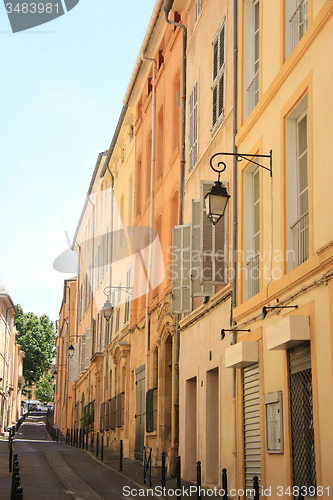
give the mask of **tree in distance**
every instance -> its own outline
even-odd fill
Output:
[[[43,402],[46,403],[53,402],[54,398],[54,387],[51,381],[51,377],[49,373],[45,377],[41,378],[39,382],[37,382],[36,387],[36,396],[38,400]]]
[[[45,372],[49,370],[51,362],[53,358],[54,346],[54,339],[55,333],[53,323],[46,314],[39,317],[32,313],[25,313],[19,304],[16,305],[17,315],[15,315],[14,324],[19,333],[16,338],[17,342],[25,354],[23,361],[23,375],[25,379],[26,386],[32,385],[37,383]]]

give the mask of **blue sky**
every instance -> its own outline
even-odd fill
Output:
[[[99,152],[108,149],[121,111],[123,98],[155,4],[155,0],[124,0],[120,2],[109,0],[80,0],[75,8],[54,21],[24,32],[12,34],[3,2],[0,2],[0,182],[0,285],[8,290],[14,303],[20,303],[25,312],[31,311],[39,315],[46,312],[54,322],[58,317],[62,298],[63,280],[68,276],[52,270],[53,257],[49,250],[46,228],[51,216],[72,201],[72,220],[77,222]]]

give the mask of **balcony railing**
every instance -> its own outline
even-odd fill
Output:
[[[308,0],[301,0],[289,20],[291,24],[292,30],[292,50],[296,46],[306,31],[308,23]]]
[[[293,241],[294,259],[294,267],[296,267],[305,261],[309,258],[309,240],[308,213],[303,214],[290,228],[292,232]]]
[[[250,114],[258,102],[259,96],[259,68],[254,75],[250,83],[247,88],[248,98],[248,114]]]
[[[247,269],[248,277],[247,275],[248,291],[248,298],[250,298],[257,294],[259,291],[259,283],[260,285],[259,279],[260,275],[259,262],[259,253],[247,261]]]

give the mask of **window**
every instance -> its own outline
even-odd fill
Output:
[[[309,258],[309,230],[308,207],[308,126],[307,103],[307,95],[289,116],[287,120],[286,128],[287,138],[287,234],[288,256],[288,269],[289,271]]]
[[[260,271],[259,267],[260,257],[260,215],[259,168],[254,165],[250,165],[244,175],[244,258],[245,268],[243,269],[244,275],[244,300],[247,300],[259,292],[259,283]],[[253,160],[258,162],[258,157]]]
[[[199,17],[201,9],[201,0],[195,0],[195,23],[196,23]]]
[[[287,58],[305,33],[307,29],[308,25],[308,0],[287,0],[286,3],[286,42]]]
[[[121,295],[121,293],[122,279],[120,278],[118,283],[118,287],[117,292],[118,293],[117,298],[117,304],[116,319],[115,334],[118,334],[119,330],[120,311]]]
[[[244,30],[244,94],[244,120],[248,117],[258,102],[259,98],[259,0],[246,0],[244,6],[245,23]]]
[[[190,131],[189,138],[189,172],[192,171],[197,162],[197,141],[198,137],[197,122],[198,93],[198,83],[196,82],[193,87],[190,94],[190,106],[189,127]]]
[[[126,325],[129,321],[129,316],[130,300],[130,296],[131,272],[131,264],[130,262],[127,269],[126,278],[126,285],[125,304],[124,323]]]
[[[212,94],[212,131],[214,131],[224,116],[224,85],[225,63],[225,18],[219,28],[213,40],[213,71]]]
[[[117,412],[117,427],[120,427],[124,425],[124,405],[125,393],[123,392],[121,393],[119,393],[116,398]]]
[[[156,388],[149,389],[146,394],[146,432],[153,432],[157,430],[157,388],[155,387]]]
[[[180,75],[180,71],[178,71],[175,77],[173,84],[173,149],[175,149],[179,146],[181,137],[180,138],[181,126],[180,128],[181,122],[181,102],[180,104],[181,96]]]

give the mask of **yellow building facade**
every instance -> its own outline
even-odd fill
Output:
[[[333,227],[329,220],[331,200],[329,193],[333,180],[329,160],[329,135],[332,128],[329,111],[332,107],[332,66],[325,61],[332,59],[332,2],[314,1],[238,2],[238,132],[236,138],[237,152],[253,155],[251,159],[270,169],[270,150],[272,154],[272,174],[266,169],[244,160],[238,165],[238,224],[237,305],[232,314],[239,330],[247,329],[251,332],[237,332],[236,344],[227,350],[225,359],[227,367],[237,369],[236,409],[237,435],[237,484],[239,488],[250,487],[254,475],[258,475],[260,487],[271,490],[273,497],[287,498],[288,494],[328,498],[332,487],[331,466],[332,434],[330,428],[333,407],[332,374],[332,255]]]

